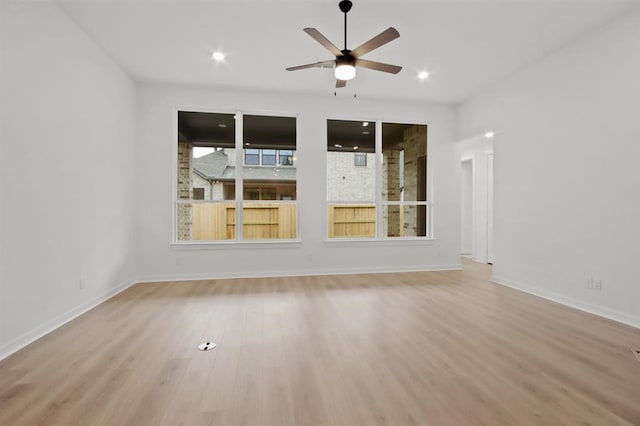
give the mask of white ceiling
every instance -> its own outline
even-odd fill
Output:
[[[343,16],[337,6],[338,0],[240,0],[192,1],[135,0],[123,1],[89,0],[59,0],[65,12],[129,73],[138,80],[208,86],[330,94],[334,91],[332,69],[315,69],[286,72],[284,67],[331,59],[332,55],[301,30],[305,27],[314,27],[343,49]],[[349,15],[349,48],[353,48],[392,25],[401,33],[400,38],[366,55],[368,59],[404,66],[398,76],[359,68],[357,77],[342,92],[369,98],[395,98],[453,103],[463,101],[519,69],[626,13],[639,4],[636,0],[412,0],[353,0],[354,6]],[[209,58],[212,50],[222,50],[227,56],[225,63],[216,63]],[[418,81],[416,73],[426,69],[431,73],[428,81]]]

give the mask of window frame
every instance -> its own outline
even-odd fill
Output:
[[[296,131],[296,149],[292,150],[292,158],[296,156],[299,151],[298,147],[299,123],[299,114],[291,112],[273,111],[239,110],[233,111],[214,108],[208,108],[185,106],[174,106],[173,111],[171,144],[172,164],[172,181],[171,185],[172,197],[172,226],[170,246],[183,247],[188,247],[262,245],[276,244],[284,246],[289,245],[298,246],[302,241],[300,237],[300,224],[298,200],[298,177],[296,172],[296,200],[277,200],[278,204],[296,204],[296,238],[290,239],[243,239],[243,226],[237,224],[243,224],[243,203],[273,203],[273,200],[243,200],[244,180],[243,166],[244,162],[243,119],[245,115],[251,115],[294,118]],[[232,114],[235,118],[235,164],[242,167],[236,167],[235,180],[235,196],[233,200],[182,200],[178,198],[178,145],[177,141],[178,129],[178,112],[193,112],[217,114]],[[235,238],[226,240],[178,240],[178,205],[188,203],[234,203],[235,209]],[[268,167],[279,167],[279,150],[276,150],[276,164]],[[259,161],[261,164],[262,156],[260,151]]]
[[[326,155],[329,151],[326,146],[328,142],[327,124],[329,120],[360,121],[366,121],[375,126],[375,148],[374,152],[375,164],[375,200],[376,220],[374,237],[363,237],[329,238],[328,207],[332,204],[354,204],[346,200],[336,201],[330,201],[326,196],[325,203],[325,242],[331,244],[370,243],[419,241],[435,241],[434,233],[433,182],[433,143],[430,144],[431,122],[423,120],[405,119],[397,119],[350,117],[324,116],[325,140],[325,171],[327,170]],[[382,192],[383,186],[382,166],[383,162],[382,139],[382,124],[399,124],[422,125],[426,126],[427,139],[426,148],[426,171],[425,175],[426,183],[426,201],[384,201]],[[383,220],[385,207],[395,205],[404,206],[425,205],[426,236],[414,236],[388,237]],[[325,179],[325,186],[329,181]],[[328,196],[328,187],[325,192]]]

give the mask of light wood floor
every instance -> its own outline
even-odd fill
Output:
[[[0,425],[382,425],[640,425],[640,363],[633,357],[631,346],[640,346],[640,331],[488,282],[489,267],[465,261],[465,271],[206,281],[138,284],[0,363]],[[199,352],[196,345],[212,338],[219,346],[211,352]]]

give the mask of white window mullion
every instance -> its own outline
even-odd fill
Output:
[[[235,219],[236,223],[235,230],[235,235],[237,240],[243,240],[243,233],[242,235],[243,212],[242,206],[243,200],[243,169],[244,165],[243,128],[243,115],[239,110],[235,115],[235,140],[236,170],[235,201],[236,210],[235,213]]]
[[[376,198],[375,196],[376,214],[376,233],[375,238],[381,238],[384,236],[383,221],[383,208],[382,203],[383,199],[382,194],[383,189],[382,180],[383,165],[382,142],[382,120],[375,120],[375,151],[376,155],[375,168],[375,189]]]

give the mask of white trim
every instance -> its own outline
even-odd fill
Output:
[[[172,177],[171,181],[172,219],[170,242],[178,241],[178,210],[177,206],[178,194],[177,195],[178,187],[178,156],[179,142],[178,125],[180,108],[176,106],[172,109],[172,115],[171,119],[172,125],[172,136],[174,137],[169,138],[169,147],[171,154],[172,162],[173,166],[171,171]]]
[[[235,224],[234,228],[235,232],[235,237],[233,241],[241,241],[243,238],[243,216],[244,212],[242,203],[244,202],[244,144],[244,116],[242,111],[238,110],[235,114],[235,130],[234,134],[235,140],[235,174],[234,178],[235,192],[234,198],[235,208]]]
[[[178,274],[151,276],[140,277],[139,283],[149,283],[173,281],[208,280],[220,279],[251,278],[286,277],[309,276],[322,276],[345,275],[368,274],[410,272],[422,272],[453,271],[462,270],[462,264],[458,264],[404,267],[396,268],[377,267],[369,268],[340,268],[329,271],[320,269],[292,271],[262,271],[247,273],[246,271],[215,274],[209,273]]]
[[[235,248],[242,249],[253,248],[263,246],[272,246],[268,249],[273,249],[275,244],[278,248],[285,248],[289,246],[299,248],[303,241],[299,239],[265,239],[263,240],[199,240],[183,241],[172,243],[170,245],[171,250],[207,250],[217,248],[227,250]]]
[[[379,247],[382,245],[388,245],[392,246],[397,245],[403,246],[412,245],[433,246],[435,239],[424,237],[387,237],[380,239],[376,239],[372,237],[370,238],[335,238],[322,240],[324,244],[335,247],[346,246],[350,247],[355,246],[361,247],[364,245],[370,245],[370,247]]]
[[[375,127],[374,152],[374,174],[375,204],[375,215],[376,219],[375,228],[375,233],[374,238],[379,239],[386,235],[384,228],[384,212],[382,207],[383,195],[383,175],[384,159],[382,147],[382,132],[383,120],[375,120]]]
[[[546,290],[542,289],[494,275],[490,278],[492,282],[537,296],[560,304],[611,320],[625,324],[636,328],[640,328],[640,317],[625,313],[601,306],[599,306]]]
[[[475,152],[472,156],[472,205],[472,258],[476,261],[482,263],[486,263],[486,261],[478,256],[479,249],[478,238],[478,233],[480,229],[477,222],[478,208],[477,209],[478,197],[477,193],[478,191],[478,157]]]
[[[474,177],[474,156],[465,156],[461,158],[461,168],[464,163],[468,163],[471,168],[471,185],[470,192],[471,190],[470,210],[469,215],[470,213],[471,229],[470,235],[471,243],[471,253],[463,254],[463,256],[468,255],[469,259],[475,260],[473,256],[475,251],[475,231],[474,208],[474,192],[473,190],[475,182]],[[461,232],[462,234],[462,227]]]
[[[44,323],[16,338],[8,342],[0,348],[0,361],[60,327],[76,318],[137,283],[134,279],[125,282],[95,298],[79,305]]]
[[[493,151],[487,151],[486,153],[487,189],[487,234],[486,241],[487,245],[486,254],[487,252],[486,259],[487,263],[492,264],[494,263],[493,249],[495,242],[493,235],[494,223],[494,201],[495,197],[494,186],[494,174],[493,170],[494,166],[494,156]]]

